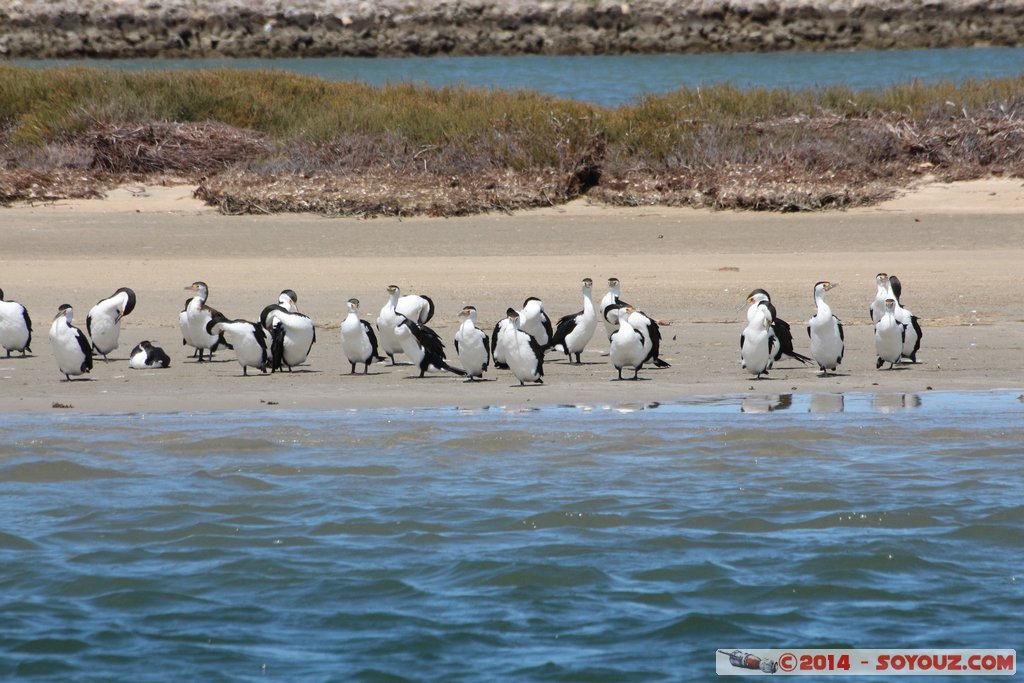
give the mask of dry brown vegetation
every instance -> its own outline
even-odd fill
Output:
[[[880,201],[925,173],[948,181],[995,175],[1024,176],[1024,78],[936,86],[908,85],[875,92],[855,92],[839,88],[805,91],[742,91],[726,86],[649,97],[634,106],[609,110],[529,93],[397,85],[380,88],[270,72],[221,71],[135,74],[89,69],[32,70],[0,66],[0,203],[97,195],[120,182],[172,179],[195,183],[200,197],[230,213],[300,211],[352,215],[454,215],[558,204],[583,195],[617,205],[669,205],[790,211],[848,207]]]

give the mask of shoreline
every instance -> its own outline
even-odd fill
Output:
[[[262,57],[484,55],[548,54],[553,55],[634,54],[701,52],[748,52],[994,46],[1016,46],[1024,43],[1024,1],[960,0],[923,4],[908,0],[886,3],[844,3],[822,0],[736,1],[725,4],[663,0],[577,2],[540,2],[525,0],[495,5],[473,0],[389,0],[375,3],[315,0],[239,2],[235,0],[146,2],[139,0],[93,0],[60,3],[22,0],[0,12],[0,58]]]
[[[1018,364],[1024,332],[1019,266],[1024,258],[1024,188],[1019,180],[994,180],[931,185],[880,206],[826,214],[765,214],[656,207],[621,209],[579,202],[507,215],[366,220],[309,215],[225,216],[191,197],[190,187],[123,188],[104,198],[2,209],[8,265],[1,285],[7,299],[26,304],[34,320],[33,358],[0,358],[0,411],[61,412],[53,403],[73,406],[74,412],[103,413],[378,407],[429,407],[668,401],[688,396],[850,392],[911,393],[1024,388],[1024,369]],[[569,366],[551,353],[544,386],[519,388],[506,370],[487,373],[498,380],[469,386],[453,375],[409,380],[410,368],[372,365],[370,377],[350,376],[337,337],[345,300],[354,296],[363,301],[362,316],[374,322],[389,283],[432,295],[438,308],[431,325],[444,338],[450,359],[457,312],[470,303],[480,309],[480,327],[488,332],[506,307],[539,295],[553,320],[580,307],[579,279],[592,276],[598,300],[610,275],[622,278],[624,298],[664,322],[663,354],[673,368],[641,371],[642,382],[612,381],[616,374],[594,340],[585,353],[583,367]],[[285,287],[299,292],[299,308],[318,323],[318,342],[302,371],[243,377],[231,351],[220,351],[214,364],[187,360],[176,325],[187,285],[198,278],[210,283],[212,304],[230,317],[251,319]],[[847,327],[844,377],[817,378],[816,371],[785,360],[762,382],[739,370],[737,345],[746,294],[756,286],[769,289],[782,317],[792,323],[798,352],[808,350],[803,327],[811,311],[811,285],[821,278],[841,282],[828,301]],[[121,285],[134,288],[140,302],[125,320],[116,362],[97,360],[89,381],[62,382],[51,353],[46,331],[60,302],[76,306],[76,325],[83,326],[89,306]],[[925,326],[920,364],[903,370],[875,371],[870,325],[863,314],[874,295],[873,275],[880,270],[897,273],[904,282],[904,300]],[[173,358],[169,370],[127,370],[127,352],[142,339],[158,340]]]

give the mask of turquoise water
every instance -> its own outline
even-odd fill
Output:
[[[0,676],[59,681],[276,680],[542,680],[653,681],[706,680],[713,675],[716,649],[767,647],[1000,647],[1024,650],[1024,467],[1024,404],[1017,393],[929,393],[917,395],[793,395],[692,399],[678,403],[551,407],[538,410],[458,409],[131,415],[6,415],[0,435]]]
[[[471,87],[539,90],[562,98],[576,99],[607,106],[627,105],[643,95],[730,81],[741,88],[804,88],[839,84],[858,89],[880,87],[917,80],[923,83],[1021,75],[1024,71],[1024,47],[841,52],[706,54],[562,57],[553,56],[384,58],[248,59],[171,60],[165,59],[107,60],[14,60],[18,64],[38,66],[81,64],[138,70],[225,67],[246,69],[273,68],[338,80],[356,80],[376,85],[411,81],[437,86],[464,84]]]

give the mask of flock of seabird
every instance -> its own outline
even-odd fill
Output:
[[[600,317],[608,342],[607,355],[621,380],[623,370],[633,370],[633,380],[646,363],[662,369],[671,366],[660,357],[661,330],[656,320],[621,299],[621,282],[609,277],[607,291],[597,308],[592,299],[593,280],[582,280],[583,310],[564,316],[553,326],[540,299],[529,296],[520,310],[510,307],[489,335],[479,328],[477,308],[465,305],[453,340],[459,367],[448,362],[442,337],[427,325],[436,310],[430,296],[402,293],[397,285],[387,286],[388,299],[373,325],[360,317],[360,301],[350,298],[340,329],[341,348],[354,374],[360,364],[365,375],[372,363],[405,354],[422,376],[429,371],[446,371],[474,381],[483,378],[490,365],[510,371],[520,384],[543,383],[545,354],[550,351],[564,353],[569,363],[581,364],[581,355],[596,334]],[[306,361],[317,338],[314,322],[298,310],[298,295],[291,289],[282,290],[277,303],[266,306],[256,322],[230,319],[209,305],[209,287],[200,280],[185,288],[193,293],[178,316],[182,341],[202,363],[222,347],[233,350],[244,376],[251,367],[263,372],[290,370]],[[779,317],[767,291],[755,288],[747,298],[747,323],[740,337],[741,368],[761,379],[784,354],[804,364],[816,363],[823,377],[836,372],[844,357],[844,326],[825,301],[825,294],[839,284],[822,280],[814,285],[815,314],[807,323],[811,356],[796,353],[791,326]],[[74,310],[70,304],[61,304],[48,333],[59,371],[68,380],[91,371],[94,353],[106,357],[118,347],[122,319],[136,308],[136,294],[123,286],[91,308],[86,320],[86,333],[73,325]],[[876,275],[877,294],[870,307],[878,369],[888,362],[890,370],[905,359],[916,364],[922,336],[919,319],[900,304],[901,284],[897,277],[882,273]],[[0,289],[0,344],[8,354],[31,352],[32,324],[28,311],[18,302],[6,301]],[[129,368],[169,368],[170,358],[164,349],[144,340],[130,352]]]

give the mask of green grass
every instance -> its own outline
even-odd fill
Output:
[[[221,169],[239,163],[239,169],[254,172],[348,170],[384,167],[400,172],[415,170],[451,177],[505,170],[516,172],[551,171],[569,177],[563,197],[604,182],[637,174],[673,176],[675,202],[697,189],[709,196],[720,193],[736,168],[750,168],[746,191],[755,205],[773,205],[754,196],[759,178],[779,185],[812,184],[829,177],[828,197],[837,189],[887,180],[896,187],[917,167],[929,167],[948,178],[973,177],[986,173],[1024,175],[1024,128],[1017,123],[1024,111],[1024,77],[937,84],[910,83],[879,90],[857,91],[839,87],[801,90],[740,89],[728,84],[648,96],[631,106],[604,108],[529,92],[399,84],[381,87],[327,80],[277,71],[208,70],[140,73],[80,67],[45,69],[0,65],[0,151],[6,150],[0,169],[75,167],[97,143],[90,133],[157,123],[218,123],[259,134],[259,144],[236,146],[241,159],[227,155]],[[148,151],[146,170],[159,169],[160,141]],[[174,171],[189,167],[188,156],[179,155]],[[646,199],[631,195],[620,200],[638,203]],[[134,147],[126,146],[117,153],[131,155]],[[175,149],[192,144],[178,140]]]

